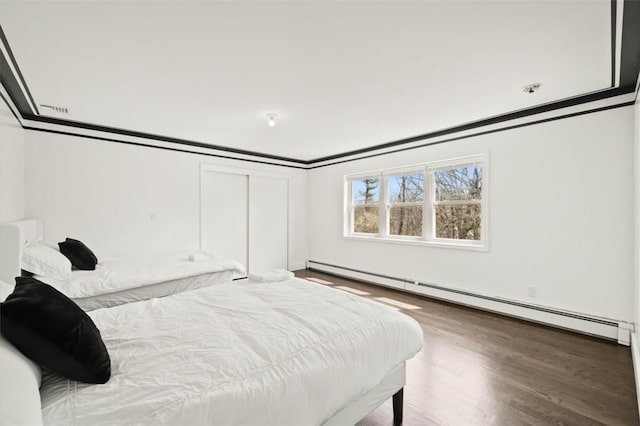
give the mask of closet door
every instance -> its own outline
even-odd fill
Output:
[[[207,170],[202,170],[201,175],[201,246],[202,250],[234,259],[240,262],[247,268],[248,264],[248,212],[249,176],[245,174],[229,173]]]
[[[250,179],[249,202],[249,265],[250,273],[260,273],[275,269],[287,269],[288,265],[288,180],[284,178],[251,174]]]

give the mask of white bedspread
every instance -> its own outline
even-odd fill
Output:
[[[422,345],[422,330],[415,320],[384,305],[300,279],[293,279],[276,285],[228,283],[161,298],[89,312],[101,332],[112,360],[112,378],[105,385],[88,385],[70,381],[53,374],[46,375],[41,389],[44,424],[104,425],[108,424],[191,425],[317,425],[328,419],[338,410],[373,388],[396,366],[417,353]]]
[[[52,286],[70,298],[82,298],[111,293],[177,279],[227,270],[232,270],[236,272],[236,277],[242,277],[246,275],[244,268],[241,264],[234,260],[220,256],[209,255],[196,250],[169,253],[138,255],[133,255],[100,259],[95,271],[73,271],[71,279],[62,281],[47,277],[36,276],[36,278]],[[191,262],[190,255],[196,260]]]

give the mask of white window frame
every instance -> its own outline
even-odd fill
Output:
[[[488,153],[474,155],[421,164],[349,175],[345,176],[345,202],[344,229],[343,238],[378,242],[408,244],[480,251],[488,251],[489,247],[488,240],[489,231],[488,196],[488,169]],[[479,204],[481,209],[481,240],[452,239],[448,238],[435,238],[435,207],[440,204]],[[434,172],[442,169],[462,167],[482,164],[483,171],[482,192],[480,200],[463,200],[435,201],[435,183]],[[354,219],[353,190],[352,181],[366,178],[378,178],[380,182],[380,201],[366,206],[377,206],[379,210],[379,229],[377,234],[369,233],[353,233]],[[389,199],[389,177],[410,174],[424,173],[424,202],[392,203]],[[394,207],[422,206],[423,214],[423,223],[422,236],[413,236],[391,235],[389,227],[390,209]]]
[[[381,211],[383,210],[380,208],[383,203],[383,185],[382,183],[383,179],[379,172],[376,174],[356,175],[356,177],[350,177],[347,181],[347,193],[348,213],[349,217],[346,224],[349,235],[366,237],[373,236],[381,236],[382,225],[383,221]],[[379,199],[377,203],[359,204],[353,204],[353,180],[363,180],[365,179],[378,179],[380,183],[379,190]],[[379,212],[378,233],[357,233],[354,229],[354,213],[355,207],[377,207]]]

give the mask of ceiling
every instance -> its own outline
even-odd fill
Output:
[[[52,104],[69,108],[69,116],[40,109],[42,115],[304,160],[310,160],[394,141],[505,113],[611,87],[611,1],[574,1],[282,2],[16,2],[0,1],[0,24],[36,104]],[[533,95],[522,92],[524,84],[542,82],[542,89]],[[276,127],[268,127],[266,113],[278,113]]]

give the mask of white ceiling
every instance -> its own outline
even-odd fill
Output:
[[[285,2],[0,2],[0,22],[36,103],[61,105],[70,108],[68,119],[307,160],[388,142],[608,87],[611,79],[610,1],[573,1]],[[522,92],[521,87],[530,82],[543,82],[542,90],[532,96]],[[278,113],[277,127],[268,128],[265,113]]]

